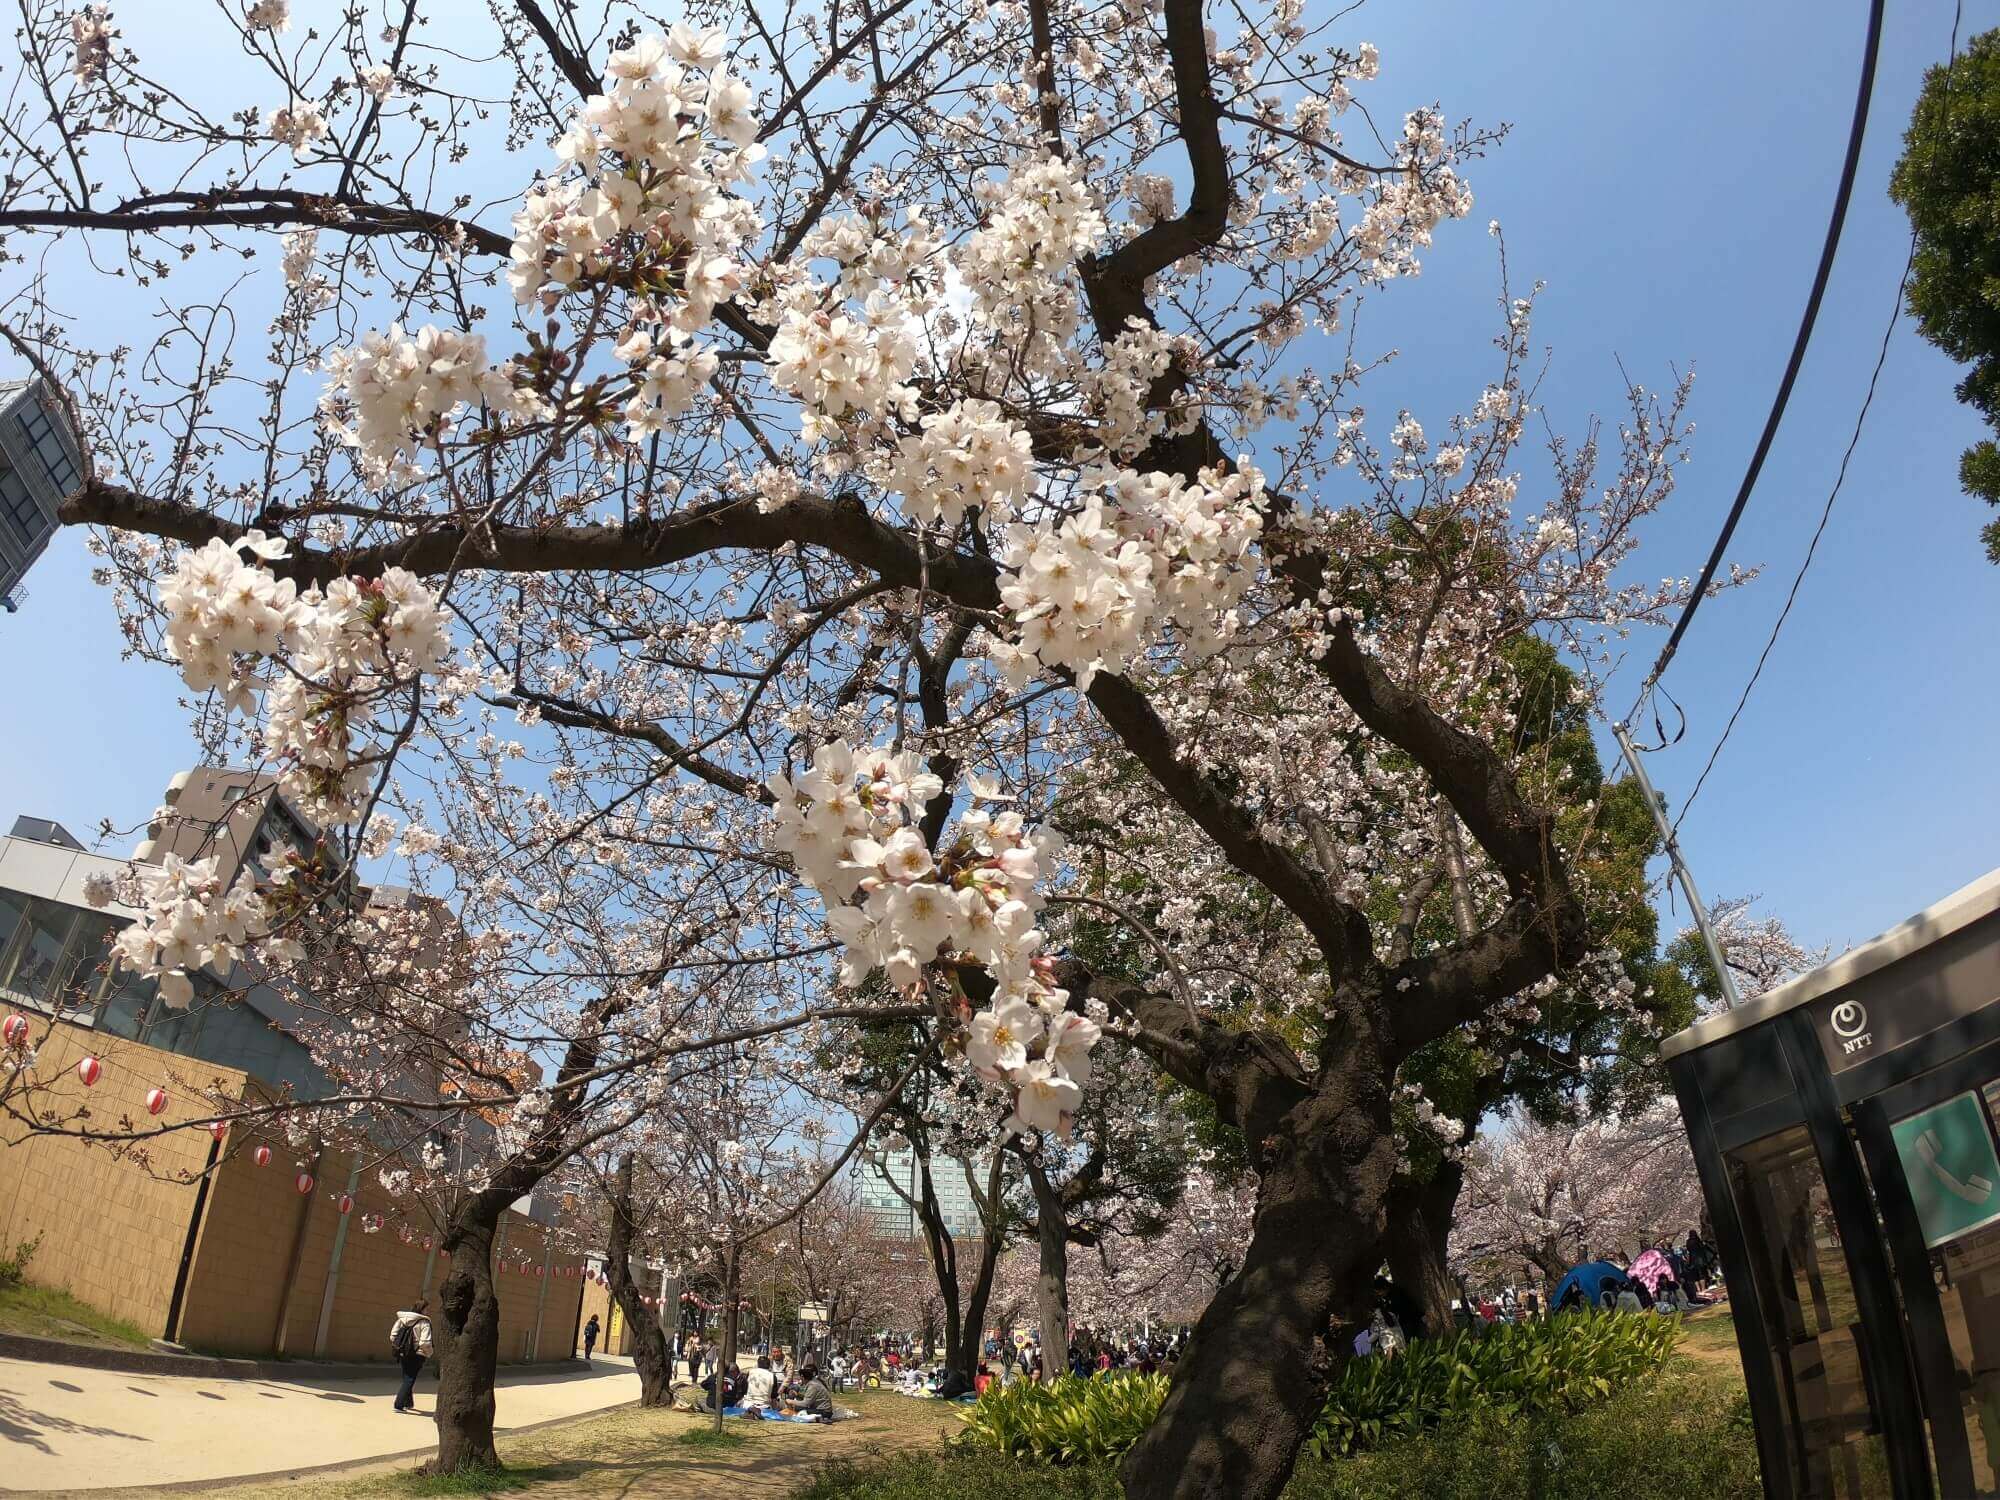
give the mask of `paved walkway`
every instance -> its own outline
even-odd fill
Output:
[[[132,1374],[0,1359],[0,1487],[25,1490],[66,1490],[185,1483],[308,1468],[422,1449],[434,1441],[435,1366],[418,1381],[418,1417],[393,1412],[395,1374],[344,1379],[242,1380]],[[503,1430],[596,1411],[637,1400],[639,1390],[630,1359],[599,1358],[591,1370],[501,1367],[497,1393],[497,1425]]]

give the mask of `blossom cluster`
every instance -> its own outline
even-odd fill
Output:
[[[922,417],[918,431],[900,438],[889,486],[902,496],[905,515],[921,523],[942,523],[948,530],[956,528],[968,509],[979,508],[990,525],[1010,520],[1016,506],[1029,492],[1033,478],[1030,434],[1008,421],[994,402],[968,399]]]
[[[420,441],[438,435],[457,410],[478,401],[499,415],[529,418],[547,415],[548,407],[512,361],[488,367],[483,336],[427,326],[410,335],[393,322],[386,332],[368,332],[358,346],[334,351],[328,360],[329,384],[320,404],[325,427],[359,452],[363,473],[376,487],[416,477],[411,460]]]
[[[285,555],[286,543],[253,530],[232,546],[218,539],[182,554],[160,592],[167,646],[191,689],[223,691],[228,709],[248,712],[255,704],[259,680],[242,657],[262,657],[281,662],[267,696],[266,743],[286,764],[282,782],[321,822],[349,822],[359,817],[369,793],[368,762],[355,754],[351,729],[370,699],[419,673],[438,670],[449,650],[446,616],[435,595],[412,573],[392,566],[375,580],[336,579],[325,588],[301,591],[260,564]]]
[[[1029,371],[1057,370],[1066,361],[1066,346],[1076,335],[1079,324],[1078,298],[1066,274],[1079,258],[1100,248],[1106,233],[1106,221],[1090,189],[1072,162],[1052,155],[1018,164],[1000,186],[988,221],[969,238],[958,267],[973,296],[973,314],[1002,338]]]
[[[121,32],[110,24],[110,6],[101,1],[87,5],[70,18],[71,34],[76,56],[72,68],[73,75],[80,83],[88,84],[102,77],[110,61],[112,42]]]
[[[288,104],[267,111],[264,120],[265,133],[273,140],[289,146],[299,162],[307,159],[309,147],[329,135],[329,126],[323,110],[314,101],[294,96]]]
[[[916,392],[907,382],[917,363],[917,345],[901,308],[878,292],[869,296],[860,315],[807,306],[789,308],[770,344],[772,382],[805,404],[801,433],[809,444],[830,435],[834,425],[851,413],[877,417],[893,409],[909,420],[916,417]]]
[[[761,154],[750,88],[723,68],[723,34],[675,25],[667,35],[644,34],[609,57],[605,92],[591,97],[556,146],[557,157],[581,175],[555,178],[530,191],[515,218],[509,277],[517,302],[532,303],[548,289],[567,290],[616,263],[648,294],[633,317],[691,333],[712,319],[717,304],[740,289],[744,272],[736,257],[755,222],[751,209],[725,191]]]
[[[194,997],[189,971],[213,964],[224,966],[242,957],[244,944],[269,932],[269,912],[247,868],[227,891],[222,888],[215,856],[186,862],[170,852],[159,867],[146,869],[140,877],[143,893],[143,915],[118,933],[112,946],[119,964],[138,975],[157,978],[161,998],[170,1008],[184,1009]],[[110,896],[101,885],[91,891],[91,897]]]
[[[1023,524],[1010,527],[1002,557],[1010,573],[1000,592],[1020,635],[1017,644],[996,643],[992,653],[1016,686],[1024,686],[1036,662],[1071,671],[1086,690],[1098,671],[1123,672],[1168,623],[1178,627],[1197,654],[1210,652],[1235,629],[1235,607],[1254,576],[1244,557],[1262,529],[1263,476],[1248,465],[1226,475],[1205,468],[1194,486],[1173,475],[1101,468],[1086,476],[1088,498],[1080,511],[1053,528]]]
[[[859,753],[839,739],[817,749],[810,768],[795,778],[780,773],[766,782],[776,807],[776,843],[826,905],[829,925],[845,946],[841,982],[856,986],[879,966],[891,984],[906,991],[920,986],[924,967],[944,954],[965,955],[985,968],[996,984],[993,1004],[971,1021],[966,1057],[981,1076],[1012,1091],[1012,1129],[1067,1131],[1089,1071],[1088,1053],[1100,1036],[1096,1022],[1065,1012],[1068,993],[1052,982],[1036,920],[1038,875],[1061,848],[1061,837],[1047,830],[1027,831],[1020,813],[973,807],[958,816],[954,841],[934,854],[919,828],[926,809],[945,789],[912,753],[878,748]],[[1003,802],[997,786],[974,778],[971,787],[975,803]]]

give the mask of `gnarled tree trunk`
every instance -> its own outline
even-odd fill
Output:
[[[450,1265],[439,1291],[439,1316],[432,1319],[439,1382],[436,1406],[439,1449],[425,1469],[441,1475],[499,1467],[494,1443],[495,1397],[500,1311],[491,1265],[495,1233],[506,1203],[481,1192],[463,1201],[444,1234],[443,1243]]]
[[[1254,1232],[1240,1271],[1212,1300],[1177,1366],[1160,1416],[1124,1461],[1121,1472],[1128,1500],[1275,1500],[1286,1484],[1332,1379],[1350,1354],[1352,1336],[1367,1319],[1374,1275],[1381,1262],[1387,1199],[1397,1163],[1387,1088],[1388,1068],[1349,1067],[1333,1069],[1321,1085],[1272,1120],[1266,1102],[1250,1102],[1240,1113],[1261,1173]]]
[[[1414,1335],[1433,1338],[1449,1335],[1454,1326],[1452,1315],[1453,1283],[1447,1264],[1447,1247],[1455,1205],[1463,1182],[1463,1167],[1456,1159],[1445,1159],[1428,1181],[1418,1182],[1400,1173],[1392,1184],[1386,1205],[1387,1231],[1385,1250],[1392,1280],[1415,1300],[1424,1321],[1423,1330],[1404,1330]]]
[[[613,1296],[617,1299],[632,1337],[632,1353],[641,1384],[641,1407],[667,1406],[671,1401],[672,1355],[656,1315],[645,1307],[642,1294],[630,1271],[629,1255],[636,1228],[632,1198],[635,1159],[630,1153],[623,1158],[613,1186],[607,1253],[607,1272]]]

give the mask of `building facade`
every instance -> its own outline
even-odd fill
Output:
[[[859,1202],[874,1222],[877,1232],[887,1238],[915,1240],[922,1237],[922,1224],[915,1205],[921,1194],[921,1176],[914,1151],[903,1149],[866,1154],[853,1168]],[[954,1238],[980,1238],[985,1225],[969,1175],[963,1165],[950,1158],[932,1158],[931,1167],[932,1187],[943,1219]]]
[[[386,1360],[389,1316],[416,1295],[433,1294],[444,1272],[434,1226],[419,1205],[390,1198],[372,1167],[332,1146],[298,1145],[271,1119],[237,1121],[219,1143],[204,1129],[170,1130],[148,1141],[145,1163],[60,1134],[34,1134],[11,1116],[0,1121],[0,1244],[39,1241],[28,1279],[65,1290],[158,1336],[217,1353]],[[91,875],[118,877],[129,861],[90,852],[56,822],[23,816],[0,842],[0,1010],[29,1016],[38,1051],[33,1070],[56,1116],[83,1104],[101,1118],[146,1120],[146,1091],[164,1087],[175,1111],[208,1113],[201,1094],[260,1102],[325,1098],[334,1088],[300,1035],[328,1022],[246,966],[194,975],[195,1000],[178,1011],[164,1004],[155,984],[112,963],[110,941],[137,913],[117,903],[93,909],[82,892]],[[232,871],[248,866],[260,871],[316,833],[269,784],[242,772],[207,770],[176,776],[166,814],[135,858],[214,855]],[[582,1258],[555,1249],[555,1202],[522,1198],[504,1218],[494,1263],[502,1310],[502,1360],[564,1360],[573,1348],[584,1284]],[[430,1136],[448,1157],[477,1159],[490,1143],[492,1128],[473,1111],[453,1112]],[[85,1055],[98,1058],[103,1074],[88,1093],[73,1069]],[[407,905],[410,893],[388,888],[364,893],[371,904]],[[270,1147],[267,1165],[256,1164],[256,1147]],[[406,1120],[389,1133],[405,1144]]]
[[[15,611],[23,597],[22,579],[47,546],[59,526],[57,514],[62,501],[80,485],[83,466],[75,437],[45,383],[36,380],[0,383],[0,610]]]

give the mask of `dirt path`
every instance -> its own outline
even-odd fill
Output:
[[[934,1444],[959,1430],[955,1406],[874,1393],[837,1398],[862,1412],[858,1418],[829,1427],[730,1420],[725,1429],[743,1440],[724,1450],[688,1444],[684,1436],[709,1429],[713,1421],[693,1414],[626,1408],[501,1438],[499,1448],[508,1473],[492,1489],[470,1493],[516,1494],[538,1500],[741,1500],[746,1496],[786,1494],[831,1458],[858,1458]],[[239,1500],[355,1500],[410,1494],[405,1478],[414,1466],[408,1459],[361,1464],[337,1474],[200,1486],[200,1493]],[[187,1500],[188,1488],[170,1486],[148,1489],[32,1491],[47,1496],[73,1495],[87,1500]]]

